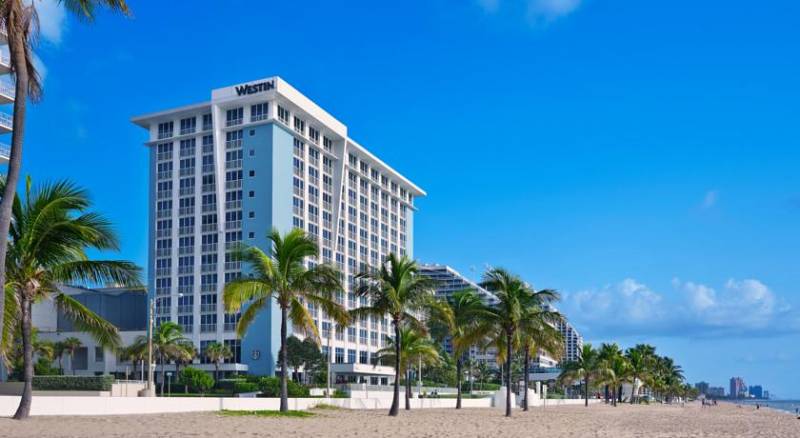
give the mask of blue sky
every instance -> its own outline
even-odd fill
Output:
[[[145,133],[128,121],[133,115],[210,99],[210,89],[272,75],[280,75],[349,126],[351,135],[428,192],[415,219],[415,256],[422,261],[450,264],[469,276],[478,276],[487,264],[508,267],[539,287],[557,288],[565,296],[560,306],[590,341],[651,342],[683,364],[690,381],[704,380],[727,387],[728,378],[737,374],[782,396],[800,396],[797,374],[800,293],[797,286],[800,240],[800,143],[796,123],[800,70],[796,49],[800,36],[796,21],[800,3],[776,0],[763,5],[751,1],[515,0],[372,2],[169,2],[131,1],[133,19],[101,15],[93,26],[75,22],[49,0],[38,1],[44,35],[38,52],[45,70],[45,100],[31,107],[23,170],[37,179],[71,178],[90,189],[100,210],[116,221],[124,243],[123,256],[146,264],[147,172]]]

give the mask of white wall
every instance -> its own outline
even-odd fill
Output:
[[[31,415],[37,416],[58,415],[118,415],[218,411],[223,409],[232,410],[278,410],[280,401],[276,398],[220,398],[214,397],[156,398],[35,396],[32,404]],[[334,405],[347,409],[389,409],[392,399],[335,399],[313,398],[289,398],[289,410],[307,410],[321,403]],[[411,401],[411,409],[430,408],[454,408],[456,399],[415,399]],[[0,396],[0,416],[12,416],[19,404],[19,396]],[[487,408],[491,406],[491,398],[482,399],[464,399],[461,404],[465,408]]]

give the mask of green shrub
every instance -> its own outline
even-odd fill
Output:
[[[33,390],[39,390],[66,391],[110,391],[114,380],[113,376],[108,375],[104,376],[33,376]]]
[[[260,389],[257,383],[242,381],[234,382],[231,389],[233,393],[239,394],[240,393],[247,393],[256,392]]]
[[[179,384],[189,386],[190,391],[204,393],[214,386],[214,380],[210,375],[204,371],[193,367],[187,367],[181,370],[178,382]]]
[[[280,378],[276,377],[261,377],[258,381],[258,387],[261,392],[263,397],[280,397]],[[289,397],[307,397],[310,393],[308,388],[289,379],[287,387]]]
[[[476,391],[496,391],[500,389],[500,384],[484,382],[481,386],[481,382],[474,382],[472,388]],[[470,391],[470,382],[462,382],[462,391]]]
[[[221,379],[217,381],[216,388],[220,390],[228,391],[229,392],[233,392],[237,384],[240,383],[248,382],[248,380],[244,378],[233,378],[231,379]]]

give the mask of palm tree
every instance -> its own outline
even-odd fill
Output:
[[[397,416],[399,412],[399,383],[401,374],[400,363],[402,345],[401,328],[406,326],[425,331],[424,327],[415,314],[419,314],[430,308],[434,282],[427,277],[418,274],[418,264],[406,256],[399,257],[391,252],[379,269],[369,272],[362,272],[356,276],[357,282],[356,292],[358,296],[371,298],[371,305],[351,310],[352,317],[357,318],[361,316],[374,316],[382,318],[387,314],[391,319],[395,334],[394,339],[401,341],[395,343],[395,375],[393,401],[389,412],[389,416]]]
[[[638,402],[638,396],[641,383],[647,379],[651,371],[651,365],[655,352],[655,348],[649,345],[643,344],[639,344],[634,347],[627,349],[625,354],[630,366],[631,380],[632,390],[630,404]]]
[[[75,337],[69,337],[64,340],[60,343],[63,345],[64,353],[69,355],[70,359],[70,366],[73,375],[75,375],[75,371],[74,356],[77,350],[83,346],[82,341]]]
[[[148,353],[146,339],[142,338],[143,339],[137,339],[130,345],[124,348],[121,355],[121,358],[132,362],[134,381],[137,374],[137,363],[147,360]],[[143,369],[144,371],[144,364]]]
[[[474,289],[467,289],[453,293],[447,300],[438,301],[432,308],[430,323],[432,333],[440,333],[447,338],[452,346],[452,354],[456,358],[457,396],[456,409],[461,409],[462,393],[462,380],[464,359],[468,354],[470,349],[485,338],[485,326],[480,323],[488,317],[488,309]]]
[[[232,357],[232,352],[228,346],[217,342],[213,342],[206,347],[204,354],[205,357],[214,364],[215,370],[215,380],[218,385],[219,382],[219,366],[223,361]]]
[[[54,344],[54,350],[53,354],[58,363],[59,370],[59,374],[63,375],[63,357],[66,352],[65,346],[63,341],[59,341]]]
[[[543,351],[555,358],[560,358],[563,348],[563,340],[560,332],[554,325],[561,322],[565,319],[560,313],[550,308],[547,304],[558,299],[558,294],[553,290],[543,290],[533,293],[525,310],[524,316],[521,321],[519,332],[520,342],[524,352],[523,369],[523,411],[529,411],[528,389],[529,373],[531,355]]]
[[[288,361],[286,348],[287,338],[287,324],[290,319],[294,326],[305,331],[318,341],[319,335],[313,318],[303,301],[319,306],[339,324],[345,327],[349,321],[348,313],[333,298],[333,293],[343,289],[340,279],[340,273],[334,268],[324,264],[307,267],[305,263],[307,258],[319,257],[319,250],[315,240],[307,236],[302,229],[294,229],[283,236],[274,228],[267,236],[271,243],[270,256],[257,247],[239,248],[235,253],[237,259],[245,261],[254,275],[233,280],[225,285],[224,300],[226,310],[230,313],[238,312],[243,306],[247,305],[237,326],[237,334],[242,337],[259,312],[271,309],[271,298],[276,301],[281,311],[281,394],[280,411],[288,411]]]
[[[485,322],[493,326],[490,335],[492,344],[498,348],[498,363],[505,362],[506,368],[505,376],[506,384],[506,416],[511,417],[511,409],[512,379],[511,364],[513,360],[513,351],[519,347],[519,338],[517,332],[525,315],[527,307],[532,302],[533,291],[521,278],[501,268],[490,268],[483,276],[481,286],[494,293],[498,300],[496,304],[490,308]]]
[[[631,372],[631,367],[628,360],[617,347],[616,351],[612,348],[603,351],[602,346],[600,352],[602,364],[601,368],[603,373],[601,379],[606,386],[606,392],[611,387],[611,398],[613,406],[617,406],[618,399],[621,399],[622,389],[622,385],[630,380]],[[615,343],[610,345],[616,346]]]
[[[416,363],[420,362],[424,365],[429,366],[438,364],[441,359],[436,346],[431,340],[421,332],[410,327],[403,327],[400,331],[400,342],[398,343],[395,338],[389,338],[387,346],[377,351],[375,359],[376,363],[380,362],[397,363],[396,356],[396,346],[400,344],[400,373],[405,375],[406,388],[405,400],[406,410],[410,409],[411,378],[410,373],[411,369]]]
[[[103,347],[115,349],[120,345],[118,330],[71,296],[63,293],[57,288],[60,283],[92,285],[109,283],[130,286],[139,286],[140,268],[127,261],[89,260],[86,249],[105,250],[118,250],[119,243],[110,223],[99,214],[87,211],[91,205],[86,192],[65,181],[43,185],[34,190],[29,177],[26,182],[24,199],[15,196],[12,210],[13,220],[8,235],[9,252],[6,262],[7,281],[5,287],[5,293],[15,295],[14,299],[6,299],[15,309],[6,309],[6,327],[20,325],[23,348],[23,370],[24,388],[19,407],[13,418],[28,418],[31,402],[33,367],[32,320],[32,303],[51,298],[59,310],[72,321],[77,329],[89,333]],[[14,335],[8,333],[3,337],[7,339]]]
[[[602,374],[602,365],[600,359],[598,350],[594,349],[589,343],[583,345],[579,359],[565,364],[559,377],[559,381],[563,384],[570,384],[577,380],[583,380],[584,392],[585,406],[588,407],[589,392],[592,381],[596,378],[600,378]]]
[[[158,358],[158,361],[161,366],[161,386],[160,391],[163,396],[164,392],[166,376],[165,366],[167,362],[174,359],[181,360],[190,354],[188,348],[193,348],[192,341],[185,337],[181,328],[178,324],[172,321],[168,321],[159,325],[153,332],[152,339],[153,355]],[[143,335],[136,338],[134,345],[147,344],[148,341],[146,336]]]
[[[619,347],[616,343],[602,343],[599,349],[600,360],[604,362],[606,365],[610,365],[613,361],[616,356],[621,355],[621,351]],[[609,389],[609,384],[607,381],[604,387],[604,402],[608,404],[610,400]]]
[[[488,362],[484,360],[481,360],[477,362],[476,371],[477,377],[479,381],[480,389],[482,392],[484,389],[484,383],[487,377],[491,377],[492,373],[491,367],[489,366]]]
[[[39,74],[34,67],[33,44],[38,41],[39,27],[35,1],[17,0],[1,0],[0,5],[0,24],[7,34],[10,58],[10,66],[15,78],[15,96],[13,112],[13,128],[7,174],[5,179],[7,183],[0,193],[2,197],[0,204],[0,236],[8,236],[13,213],[13,202],[18,183],[21,167],[27,103],[28,98],[35,102],[41,97],[42,92]],[[106,7],[110,10],[128,14],[128,9],[125,0],[61,0],[57,2],[78,17],[88,21],[93,20],[97,6]],[[0,290],[4,290],[7,281],[6,262],[8,250],[8,242],[3,237],[0,241]],[[5,311],[5,301],[0,298],[0,328],[4,327]]]

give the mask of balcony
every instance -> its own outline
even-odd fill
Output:
[[[10,73],[11,69],[11,63],[10,58],[8,54],[0,54],[0,74],[6,74]]]
[[[0,164],[5,164],[3,163],[9,162],[8,161],[10,157],[10,147],[6,144],[0,143]]]
[[[216,324],[201,324],[200,329],[201,333],[207,333],[216,332]]]
[[[8,133],[13,131],[13,121],[12,116],[6,113],[0,112],[0,133]]]
[[[11,86],[7,84],[0,84],[0,104],[9,104],[14,102],[15,96],[15,89]]]

